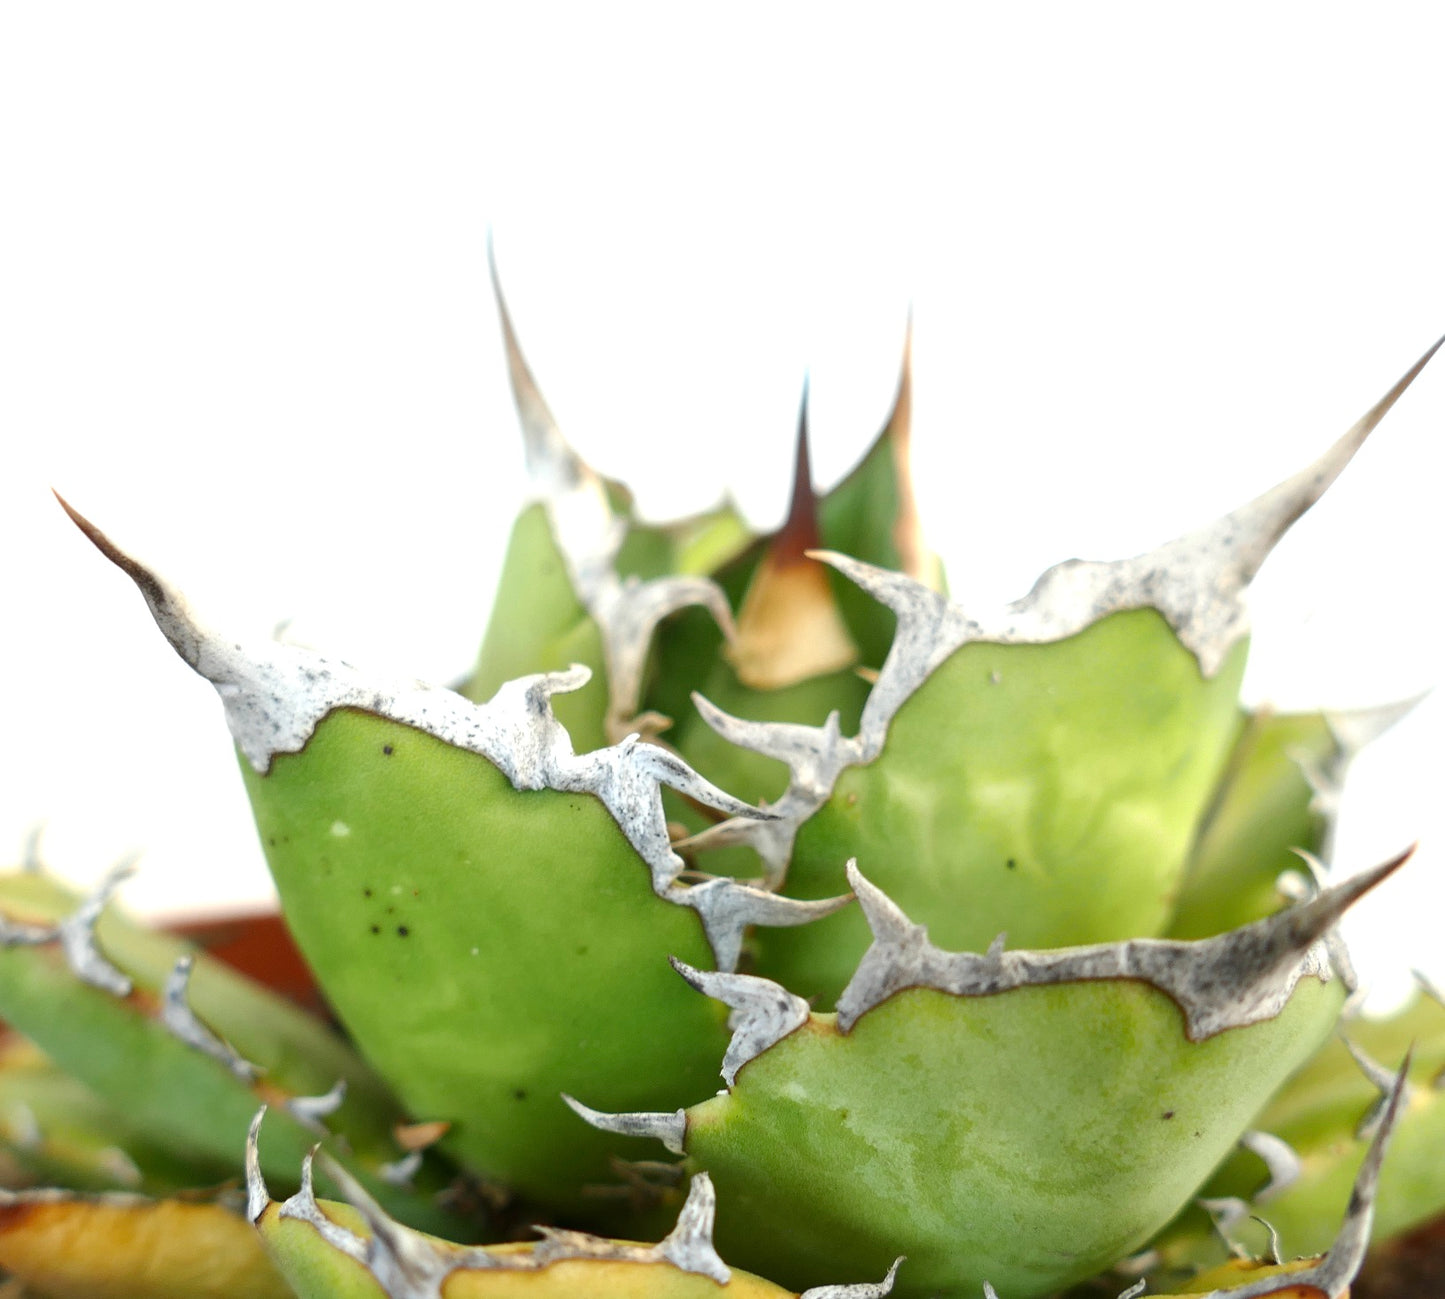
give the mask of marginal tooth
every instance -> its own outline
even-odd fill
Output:
[[[420,1150],[415,1150],[394,1161],[381,1164],[377,1170],[378,1177],[389,1185],[402,1188],[410,1188],[416,1172],[420,1169],[424,1157]]]
[[[1250,1256],[1248,1250],[1233,1238],[1232,1233],[1235,1227],[1251,1215],[1248,1202],[1239,1197],[1200,1197],[1196,1202],[1209,1216],[1216,1232],[1230,1253],[1236,1258],[1246,1258]]]
[[[1367,1140],[1376,1133],[1383,1119],[1397,1085],[1402,1086],[1404,1099],[1407,1104],[1413,1096],[1414,1088],[1407,1082],[1400,1084],[1395,1073],[1381,1065],[1342,1032],[1339,1037],[1363,1074],[1380,1093],[1380,1097],[1372,1103],[1357,1125],[1354,1133],[1358,1139]]]
[[[258,1147],[259,1131],[267,1109],[263,1103],[253,1118],[249,1127],[245,1150],[245,1175],[247,1191],[246,1219],[254,1225],[271,1201],[260,1165]]]
[[[690,695],[704,722],[723,739],[736,746],[788,763],[796,775],[829,768],[842,738],[837,710],[831,711],[822,727],[793,723],[752,721],[731,716],[696,691]]]
[[[1270,1264],[1277,1265],[1283,1262],[1281,1241],[1278,1231],[1269,1221],[1258,1215],[1251,1215],[1252,1220],[1259,1223],[1266,1230],[1269,1240],[1268,1253],[1265,1257],[1265,1261]]]
[[[733,1087],[739,1069],[807,1022],[810,1014],[808,1003],[802,998],[789,993],[777,983],[759,977],[732,973],[699,971],[675,958],[669,958],[674,968],[695,989],[730,1006],[735,1013],[729,1018],[733,1034],[722,1063],[721,1073],[727,1087]]]
[[[915,578],[870,564],[839,552],[823,549],[807,551],[807,556],[833,567],[861,589],[893,611],[901,621],[906,618],[923,623],[938,623],[944,618],[949,606],[947,599]]]
[[[591,611],[605,635],[609,683],[608,723],[609,737],[614,739],[637,721],[645,669],[655,630],[660,620],[684,608],[699,606],[707,609],[729,640],[735,633],[732,615],[723,590],[709,578],[698,576],[668,576],[642,583],[630,578],[617,585],[605,601]]]
[[[776,813],[754,807],[727,793],[705,779],[674,753],[653,744],[637,743],[628,748],[638,768],[656,781],[665,784],[690,798],[731,816],[738,816],[764,821],[776,819]]]
[[[624,1136],[659,1139],[670,1153],[681,1155],[685,1154],[686,1114],[682,1108],[674,1112],[636,1112],[608,1113],[592,1109],[564,1092],[561,1099],[585,1122],[598,1130]]]
[[[1226,1030],[1274,1018],[1286,1004],[1299,980],[1309,974],[1324,982],[1333,976],[1327,946],[1329,933],[1348,907],[1405,862],[1408,853],[1260,921],[1200,942],[1142,939],[1051,951],[1018,950],[988,955],[944,952],[929,943],[925,934],[853,868],[849,877],[875,929],[875,939],[837,1003],[837,1027],[846,1034],[861,1015],[904,988],[927,987],[963,996],[989,995],[1020,987],[1106,979],[1132,979],[1148,982],[1173,999],[1183,1013],[1187,1038],[1198,1042]]]
[[[811,1288],[800,1295],[799,1299],[883,1299],[891,1293],[896,1275],[906,1256],[899,1256],[892,1264],[881,1282],[846,1285],[830,1285]]]
[[[347,1088],[346,1079],[337,1080],[330,1090],[322,1095],[307,1097],[295,1096],[284,1101],[284,1107],[305,1126],[321,1135],[329,1135],[321,1120],[336,1112],[344,1100]]]
[[[708,1174],[700,1172],[691,1179],[689,1193],[672,1232],[656,1247],[658,1255],[684,1271],[704,1275],[724,1286],[730,1281],[731,1273],[714,1248],[713,1235],[716,1201],[715,1192]]]
[[[916,941],[918,935],[926,933],[923,927],[914,924],[883,890],[869,882],[857,866],[856,858],[852,858],[844,865],[847,879],[863,911],[875,942],[889,946],[904,946]]]
[[[701,920],[719,970],[732,972],[740,959],[742,941],[749,926],[789,927],[811,923],[832,913],[851,902],[850,896],[810,900],[793,899],[722,877],[715,877],[693,885],[672,885],[663,894],[669,901],[694,909]]]
[[[58,934],[69,967],[84,982],[120,997],[128,997],[133,987],[132,981],[101,954],[95,939],[95,927],[103,910],[122,881],[134,873],[134,861],[128,860],[115,866],[73,913],[59,923]]]
[[[841,736],[838,713],[830,713],[822,728],[788,723],[757,723],[732,717],[696,693],[692,697],[704,721],[729,743],[787,763],[791,775],[784,796],[769,808],[772,819],[731,820],[711,827],[679,846],[699,851],[742,843],[754,849],[763,863],[765,885],[772,890],[782,886],[798,829],[827,800],[841,771],[864,760],[864,752],[858,740]]]
[[[337,1185],[346,1199],[363,1217],[372,1233],[365,1245],[364,1262],[390,1299],[430,1299],[439,1294],[440,1283],[451,1272],[474,1261],[470,1252],[444,1252],[427,1238],[393,1220],[346,1169],[322,1151],[321,1156],[324,1171]]]
[[[1265,1186],[1253,1195],[1255,1205],[1264,1205],[1281,1195],[1298,1180],[1303,1166],[1300,1156],[1287,1142],[1270,1133],[1251,1130],[1241,1136],[1239,1144],[1261,1159],[1266,1165],[1268,1180]]]
[[[367,1265],[368,1246],[366,1241],[328,1218],[321,1212],[314,1195],[313,1166],[318,1147],[313,1147],[303,1159],[300,1190],[282,1203],[278,1211],[279,1217],[298,1219],[311,1225],[327,1244],[362,1264]]]
[[[1147,1287],[1147,1278],[1141,1278],[1118,1295],[1117,1299],[1137,1299],[1138,1296],[1142,1295]]]
[[[179,1040],[217,1061],[236,1077],[248,1083],[254,1080],[262,1070],[240,1056],[230,1045],[219,1038],[197,1017],[189,1005],[188,987],[194,964],[194,955],[187,954],[178,958],[166,982],[163,992],[161,1017],[163,1025]]]

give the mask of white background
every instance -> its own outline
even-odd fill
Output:
[[[682,514],[732,491],[760,527],[780,517],[801,380],[810,372],[819,484],[843,474],[887,412],[908,306],[915,320],[917,458],[924,518],[964,602],[1014,598],[1056,559],[1130,554],[1214,517],[1313,458],[1445,330],[1445,27],[1435,6],[1208,5],[751,6],[15,4],[0,9],[0,563],[4,584],[0,851],[18,855],[27,827],[44,818],[49,861],[81,882],[133,847],[146,855],[125,896],[139,908],[170,913],[265,896],[267,885],[213,695],[165,649],[128,582],[89,549],[48,497],[50,484],[189,592],[202,613],[252,634],[292,617],[294,634],[354,660],[447,680],[466,669],[483,627],[501,543],[524,486],[484,259],[490,229],[523,342],[563,427],[600,470],[633,480],[649,514]],[[1296,528],[1259,580],[1249,696],[1295,707],[1395,699],[1440,681],[1442,362],[1408,393],[1324,504]],[[1359,960],[1385,996],[1399,996],[1408,963],[1444,970],[1439,742],[1445,711],[1436,697],[1359,762],[1340,845],[1341,866],[1355,870],[1420,837],[1419,860],[1365,906]]]

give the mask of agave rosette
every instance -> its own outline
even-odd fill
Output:
[[[433,1198],[408,1186],[403,1149],[327,1166],[351,1209],[316,1200],[308,1156],[299,1193],[272,1203],[252,1126],[248,1214],[297,1294],[702,1294],[725,1283],[741,1294],[876,1295],[1048,1295],[1109,1268],[1154,1241],[1234,1149],[1271,1097],[1331,1036],[1353,986],[1336,921],[1404,858],[1341,882],[1288,871],[1295,849],[1326,851],[1332,805],[1350,756],[1399,711],[1281,717],[1241,710],[1246,587],[1281,534],[1320,496],[1429,358],[1429,354],[1316,463],[1213,525],[1128,561],[1061,563],[1016,604],[986,612],[949,599],[919,533],[908,482],[909,369],[888,425],[857,471],[816,501],[803,438],[790,520],[776,537],[754,540],[731,508],[664,529],[634,520],[625,491],[584,464],[556,429],[502,308],[504,334],[536,498],[517,520],[477,669],[460,690],[377,679],[338,659],[274,641],[247,645],[209,628],[164,581],[75,514],[79,526],[135,581],[174,650],[219,690],[288,923],[355,1047],[409,1118],[440,1137],[431,1158],[555,1221],[610,1229],[689,1196],[663,1245],[638,1247],[558,1228],[536,1246],[445,1245]],[[1352,1205],[1312,1206],[1346,1224],[1334,1246],[1282,1279],[1337,1297],[1353,1277],[1367,1240],[1385,1138],[1404,1103],[1403,1071],[1362,1150]],[[195,1015],[165,1024],[173,1039],[235,1082],[236,1096],[273,1103],[228,1041]],[[1181,1228],[1160,1258],[1179,1270],[1209,1257],[1217,1241]],[[1268,1294],[1270,1270],[1219,1278],[1218,1293]],[[1416,1217],[1445,1203],[1439,1176],[1409,1196]],[[711,1245],[714,1186],[721,1254],[768,1281],[730,1272]],[[295,1139],[263,1167],[294,1180]],[[643,1140],[659,1140],[682,1164],[657,1163]],[[7,946],[34,945],[12,925]]]

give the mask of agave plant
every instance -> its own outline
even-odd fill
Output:
[[[163,579],[66,506],[100,551],[134,580],[166,640],[219,693],[283,911],[335,1019],[303,1010],[181,940],[134,924],[109,904],[128,867],[83,899],[35,868],[0,884],[0,1133],[6,1153],[0,1255],[13,1295],[753,1297],[1123,1294],[1345,1295],[1371,1244],[1445,1210],[1444,1112],[1434,1080],[1445,1064],[1445,1010],[1426,997],[1393,1023],[1348,1023],[1354,980],[1336,922],[1405,858],[1338,881],[1329,874],[1331,816],[1349,759],[1401,709],[1287,715],[1241,708],[1246,587],[1279,537],[1320,496],[1423,366],[1428,355],[1314,464],[1210,526],[1121,562],[1061,562],[1014,604],[990,610],[948,596],[911,504],[908,360],[888,424],[853,474],[820,498],[809,481],[805,406],[792,510],[776,535],[755,538],[731,506],[663,528],[637,520],[624,487],[599,476],[562,439],[501,308],[534,497],[516,521],[478,663],[459,688],[384,679],[308,648],[215,630]]]

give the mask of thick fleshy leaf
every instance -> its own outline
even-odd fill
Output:
[[[1145,940],[1052,952],[946,953],[855,871],[851,876],[875,932],[875,943],[833,1016],[809,1015],[806,1004],[764,978],[716,974],[694,982],[733,1007],[733,1042],[722,1064],[727,1091],[686,1111],[683,1141],[691,1166],[708,1169],[730,1210],[718,1238],[738,1261],[789,1284],[822,1268],[826,1278],[878,1268],[895,1248],[910,1258],[901,1294],[976,1294],[986,1280],[1019,1299],[1042,1295],[1084,1278],[1137,1249],[1177,1213],[1266,1099],[1328,1034],[1346,994],[1331,977],[1326,937],[1346,905],[1400,864],[1393,861],[1360,881],[1252,926],[1201,944]]]
[[[804,898],[838,892],[843,860],[856,853],[880,886],[948,948],[983,949],[1002,931],[1018,946],[1041,947],[1102,941],[1162,933],[1198,819],[1207,805],[1233,735],[1238,684],[1245,661],[1241,645],[1215,677],[1207,679],[1161,618],[1147,610],[1117,614],[1065,641],[1047,645],[965,644],[937,669],[895,715],[880,756],[841,774],[827,803],[799,830],[786,892]],[[807,995],[835,998],[869,942],[861,915],[845,912],[804,932],[760,936],[758,970]]]
[[[0,1267],[48,1299],[292,1299],[292,1292],[265,1253],[251,1228],[239,1214],[215,1204],[150,1201],[134,1197],[79,1198],[49,1192],[0,1198]]]
[[[623,1109],[651,1107],[681,1086],[704,1086],[722,1038],[721,1016],[678,985],[665,960],[674,951],[707,966],[712,958],[697,914],[654,896],[644,865],[599,800],[582,793],[516,790],[488,760],[407,726],[347,709],[327,716],[301,754],[278,755],[266,776],[242,764],[259,830],[293,930],[350,1032],[418,1118],[450,1123],[444,1147],[471,1166],[535,1196],[575,1198],[584,1183],[609,1181],[609,1141],[581,1131],[557,1099],[559,1092],[600,1088]]]
[[[60,1186],[87,1192],[118,1191],[164,1194],[204,1184],[218,1172],[214,1160],[197,1163],[179,1157],[167,1147],[138,1130],[122,1109],[108,1103],[83,1084],[62,1071],[32,1044],[12,1033],[0,1044],[0,1145],[24,1174],[9,1187]]]

